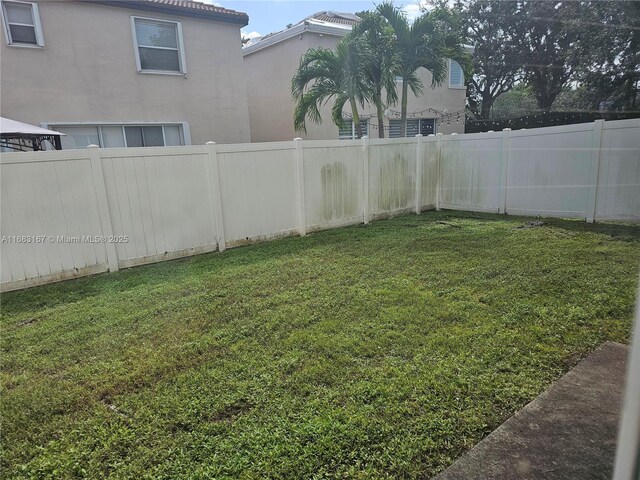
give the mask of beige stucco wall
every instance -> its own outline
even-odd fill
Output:
[[[188,122],[192,144],[201,144],[209,140],[221,143],[250,142],[248,108],[240,39],[240,25],[131,9],[65,1],[38,1],[45,48],[8,47],[4,35],[0,52],[1,81],[0,108],[1,116],[32,124],[82,122]],[[177,21],[182,25],[187,72],[187,76],[137,73],[134,44],[130,20],[131,15]]]
[[[341,37],[326,34],[322,35],[312,32],[306,32],[301,35],[283,41],[245,55],[244,60],[247,79],[251,131],[253,142],[290,140],[295,137],[301,137],[307,139],[338,139],[338,129],[331,121],[330,111],[331,102],[321,110],[323,122],[319,125],[307,120],[307,133],[295,131],[293,127],[294,103],[291,98],[290,90],[291,80],[302,56],[309,48],[334,48]],[[431,107],[440,111],[446,108],[450,112],[463,110],[465,106],[466,90],[449,88],[448,84],[431,89],[431,73],[421,68],[420,75],[425,86],[423,96],[417,97],[410,92],[408,102],[408,113],[419,112]],[[446,123],[437,126],[437,132],[446,134],[455,132],[464,133],[464,115],[462,114],[458,123],[455,116],[447,127]],[[378,125],[376,116],[369,119],[369,134],[371,138],[378,138],[379,132],[371,125]],[[361,113],[366,116],[375,115],[375,107],[367,105]],[[433,114],[426,112],[419,118],[434,118]],[[400,111],[400,105],[390,106],[391,110]],[[400,95],[401,84],[398,84],[398,94]],[[385,127],[389,120],[385,117]],[[344,111],[350,113],[347,107]]]

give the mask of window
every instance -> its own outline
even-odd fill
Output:
[[[4,29],[8,44],[16,46],[21,46],[44,47],[44,41],[41,28],[37,3],[14,1],[2,1],[2,13]]]
[[[136,47],[135,52],[138,72],[167,73],[186,73],[182,36],[181,24],[177,22],[165,21],[132,17],[132,28]]]
[[[94,144],[105,148],[120,147],[176,146],[185,144],[181,125],[165,125],[81,125],[58,126],[49,125],[49,127],[66,134],[61,141],[63,149],[85,148],[89,145]]]
[[[345,120],[345,127],[339,129],[339,139],[357,139],[356,127],[353,120]],[[368,121],[365,119],[360,121],[360,125],[363,136],[368,134]]]
[[[419,133],[424,136],[436,133],[435,132],[435,119],[407,119],[405,137],[413,137]],[[399,138],[401,129],[401,119],[391,119],[389,122],[389,138]]]
[[[459,63],[455,61],[450,59],[449,62],[449,88],[465,88],[464,81],[464,75],[463,70]]]

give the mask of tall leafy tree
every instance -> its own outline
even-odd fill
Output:
[[[371,100],[376,109],[378,125],[379,137],[384,139],[384,111],[387,106],[397,102],[397,92],[394,73],[398,67],[398,55],[394,48],[394,41],[393,30],[389,27],[384,18],[376,12],[366,11],[357,14],[362,20],[354,26],[350,35],[362,39],[367,50],[367,60],[364,64],[366,79],[369,84],[371,95]]]
[[[500,0],[473,0],[471,1],[458,1],[454,7],[459,13],[462,23],[462,32],[467,42],[475,46],[473,57],[473,75],[469,78],[468,93],[468,106],[472,114],[478,119],[488,119],[496,99],[513,88],[522,77],[523,67],[519,57],[515,15],[518,7],[516,2]]]
[[[369,54],[362,39],[349,36],[339,42],[335,51],[323,48],[311,49],[301,57],[300,64],[292,80],[292,96],[296,104],[294,115],[294,128],[306,132],[306,120],[309,119],[318,124],[322,122],[320,110],[322,106],[333,100],[331,115],[333,122],[339,127],[344,127],[343,108],[349,103],[358,138],[362,136],[358,106],[362,106],[372,98],[371,89],[365,74]]]
[[[637,110],[639,106],[638,99],[638,92],[640,85],[640,1],[584,1],[579,4],[581,8],[579,17],[570,19],[567,26],[578,31],[579,40],[576,46],[576,53],[580,61],[576,67],[576,79],[583,87],[591,101],[592,107],[597,108],[602,101],[610,101],[612,109]]]
[[[379,4],[376,10],[386,21],[393,31],[394,35],[393,47],[398,58],[396,73],[402,77],[401,106],[401,136],[405,135],[406,129],[408,94],[410,88],[414,95],[421,95],[424,87],[418,75],[418,69],[424,67],[432,73],[432,87],[440,86],[447,78],[448,69],[447,64],[447,58],[455,59],[468,70],[469,58],[464,50],[455,17],[451,11],[439,8],[429,12],[425,12],[412,23],[408,21],[406,15],[389,1]]]
[[[572,21],[580,14],[579,2],[571,1],[529,1],[517,2],[518,7],[511,21],[516,22],[517,36],[526,80],[531,86],[539,107],[544,110],[550,109],[555,99],[568,84],[580,59],[577,53],[576,47],[579,37],[579,29],[570,27]]]

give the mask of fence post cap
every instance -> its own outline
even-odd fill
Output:
[[[297,137],[292,140],[294,141],[302,141],[302,138],[298,137]]]
[[[208,141],[204,144],[207,145],[216,145],[216,142],[212,141]]]
[[[91,144],[86,147],[90,149],[101,148],[98,145],[94,144]]]
[[[485,133],[492,133],[495,131],[493,130],[489,130]]]
[[[436,134],[436,136],[442,136],[443,134],[439,132],[439,133]]]
[[[454,132],[452,133],[450,134],[452,135],[458,135],[458,133]]]
[[[507,131],[507,132],[512,130],[513,129],[506,127],[508,128],[504,128],[503,131]]]

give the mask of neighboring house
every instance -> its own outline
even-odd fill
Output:
[[[325,105],[321,110],[323,122],[319,125],[307,120],[307,134],[295,131],[293,125],[294,102],[291,97],[291,81],[302,56],[308,49],[321,47],[334,49],[341,38],[348,33],[359,18],[354,14],[325,11],[317,13],[286,29],[263,37],[243,49],[244,61],[247,76],[251,133],[253,142],[290,140],[295,137],[320,139],[355,138],[354,122],[348,121],[346,129],[338,129],[331,120],[330,105]],[[422,68],[419,73],[425,87],[423,95],[419,97],[410,94],[408,105],[407,135],[412,136],[418,133],[426,135],[437,132],[446,133],[464,133],[464,114],[466,91],[461,67],[454,61],[449,61],[450,68],[447,82],[438,87],[431,89],[431,73]],[[385,119],[385,137],[398,137],[400,132],[400,104],[387,108]],[[375,108],[367,105],[362,113],[365,132],[372,138],[379,138]],[[349,109],[345,108],[344,112],[348,119]],[[402,87],[398,77],[398,91]],[[472,47],[466,47],[469,52],[473,51]]]
[[[207,141],[223,143],[250,142],[248,107],[242,57],[240,29],[249,22],[246,14],[198,2],[183,0],[100,1],[96,0],[28,1],[1,1],[4,36],[1,49],[1,115],[15,120],[53,129],[67,134],[62,141],[63,148],[80,148],[94,143],[106,147],[203,144]]]

